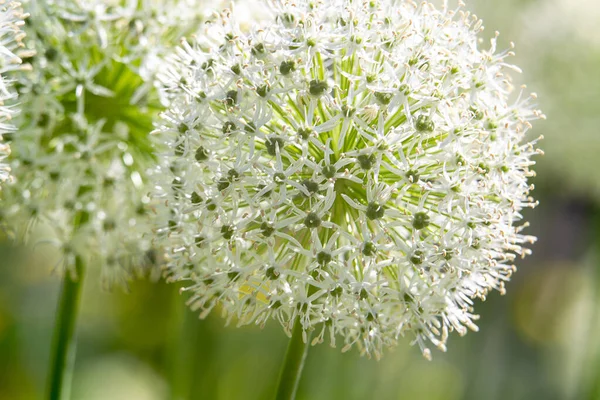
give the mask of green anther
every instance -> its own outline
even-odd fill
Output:
[[[481,164],[478,164],[478,168],[481,170],[483,175],[488,174],[490,171],[490,167],[483,163],[479,163]]]
[[[270,279],[271,280],[275,280],[279,278],[280,274],[275,268],[271,266],[272,267],[267,268],[267,269],[265,272],[266,277]]]
[[[105,220],[103,224],[103,229],[108,232],[112,231],[116,228],[116,224],[114,220]]]
[[[238,271],[231,271],[227,273],[228,278],[232,281],[236,280],[240,275],[240,272]]]
[[[203,201],[202,197],[196,192],[193,192],[191,196],[191,202],[196,205],[202,203]]]
[[[217,206],[213,199],[209,199],[206,203],[206,208],[208,211],[212,211],[216,210]]]
[[[330,294],[335,297],[339,297],[342,293],[343,291],[341,286],[336,286],[332,291],[331,289]]]
[[[223,225],[220,231],[224,239],[229,240],[233,237],[235,230],[233,226],[229,225]]]
[[[55,48],[51,47],[47,49],[44,54],[45,56],[48,61],[52,61],[56,60],[56,59],[59,54],[59,53]]]
[[[270,90],[270,88],[266,85],[261,85],[263,86],[259,86],[256,90],[258,95],[261,97],[265,98],[268,94]]]
[[[452,259],[453,257],[454,250],[452,249],[446,249],[443,251],[443,255],[444,259],[448,261]]]
[[[357,156],[357,160],[360,166],[363,170],[369,170],[372,168],[376,161],[376,156],[373,154],[368,155],[364,154]]]
[[[206,238],[202,236],[197,236],[199,237],[196,237],[194,242],[195,242],[196,247],[200,248],[204,246],[205,244]]]
[[[374,256],[376,254],[377,250],[376,245],[372,242],[365,242],[362,248],[362,252],[365,256],[370,257]]]
[[[322,173],[326,178],[330,179],[334,178],[335,174],[336,174],[337,170],[334,165],[328,165],[324,167],[323,166]]]
[[[487,127],[488,129],[493,130],[498,128],[498,123],[495,121],[490,120],[489,122],[488,120]]]
[[[360,37],[353,35],[350,37],[350,41],[357,44],[361,44],[363,39]]]
[[[401,84],[403,85],[400,85],[399,90],[401,92],[406,96],[408,96],[410,93],[410,89],[409,85],[405,84]]]
[[[303,140],[307,140],[314,131],[312,129],[308,128],[299,128],[297,133]]]
[[[380,104],[385,105],[389,105],[392,99],[393,99],[393,93],[376,92],[375,91],[374,96]]]
[[[281,301],[279,300],[275,300],[277,301],[272,302],[269,307],[272,309],[279,309],[282,305]]]
[[[238,64],[234,64],[231,68],[231,70],[234,74],[239,75],[241,75],[242,67],[239,63]]]
[[[210,68],[214,65],[214,60],[212,59],[210,59],[200,65],[203,70],[206,70]]]
[[[195,155],[195,157],[196,161],[201,162],[205,161],[209,158],[209,154],[210,154],[208,150],[202,146],[201,146],[196,150]]]
[[[302,184],[307,190],[311,195],[318,192],[319,190],[319,184],[313,181],[307,179],[302,182]]]
[[[266,140],[265,144],[267,151],[268,154],[272,156],[276,156],[276,152],[278,148],[280,152],[283,150],[284,144],[285,143],[283,139],[278,137],[271,137]]]
[[[320,227],[322,221],[321,220],[319,216],[315,213],[310,211],[304,220],[304,223],[306,227],[311,229]]]
[[[484,113],[473,106],[472,106],[468,109],[473,113],[473,117],[477,120],[482,120],[484,117]]]
[[[197,94],[198,97],[197,97],[196,101],[199,102],[200,102],[207,98],[207,96],[205,92],[203,91],[199,91]]]
[[[291,60],[287,61],[282,61],[280,65],[279,69],[282,75],[287,75],[292,72],[296,70],[296,65],[295,61]]]
[[[286,179],[286,175],[285,174],[281,172],[278,172],[274,174],[273,178],[274,182],[278,184],[282,184]]]
[[[178,129],[179,133],[183,134],[187,132],[189,130],[189,126],[188,125],[184,123],[180,123],[178,126]]]
[[[280,18],[282,22],[288,26],[292,25],[295,21],[295,17],[293,14],[289,13],[284,13],[278,18]]]
[[[236,104],[238,99],[238,91],[236,90],[230,90],[226,93],[225,100],[225,104],[230,107]]]
[[[238,171],[234,169],[230,169],[227,174],[229,182],[237,181],[239,179],[240,175]]]
[[[392,36],[390,36],[383,39],[383,46],[388,50],[394,47],[395,43],[394,37]]]
[[[254,56],[258,57],[263,55],[266,53],[266,49],[263,43],[260,43],[258,44],[252,48],[251,52]]]
[[[275,229],[272,225],[267,222],[262,222],[260,226],[260,230],[262,235],[266,237],[270,237],[275,231]]]
[[[258,193],[259,192],[261,191],[267,186],[263,184],[258,184],[256,188]],[[266,197],[270,195],[272,191],[271,190],[267,190],[262,196],[262,197]]]
[[[419,230],[422,229],[426,228],[429,224],[430,222],[430,218],[426,213],[422,212],[418,212],[413,216],[413,220],[412,224],[414,228]]]
[[[237,128],[236,124],[230,121],[226,121],[223,125],[222,127],[222,131],[224,134],[228,134],[236,130]]]
[[[356,110],[354,107],[345,105],[343,106],[342,107],[342,115],[346,118],[350,118],[355,114]]]
[[[255,133],[256,131],[256,126],[253,122],[249,122],[245,125],[244,130],[248,133]]]
[[[367,205],[366,215],[369,220],[375,220],[379,219],[383,217],[385,213],[384,207],[378,203],[376,202],[372,202]]]
[[[420,177],[418,171],[414,170],[408,170],[405,175],[409,182],[414,183],[418,182]]]
[[[309,84],[309,91],[311,95],[316,96],[320,96],[324,94],[328,89],[328,86],[327,82],[318,80],[314,79],[316,80],[311,80]]]
[[[172,182],[172,186],[173,190],[181,190],[183,187],[183,181],[179,178],[174,178]],[[89,186],[81,185],[77,194],[78,197],[92,190]]]
[[[317,262],[321,265],[325,265],[332,261],[332,256],[330,253],[323,251],[322,251],[317,254]]]
[[[183,156],[185,152],[185,145],[182,141],[182,143],[180,143],[176,146],[175,151],[174,150],[176,156]]]
[[[418,250],[415,250],[410,258],[410,260],[411,262],[416,265],[421,265],[424,260],[424,255],[422,251]]]
[[[416,120],[415,125],[417,131],[422,132],[433,132],[435,128],[435,126],[433,121],[429,116],[423,115],[419,115]]]
[[[217,183],[217,189],[220,191],[222,191],[226,189],[230,186],[230,181],[224,178],[221,178]]]

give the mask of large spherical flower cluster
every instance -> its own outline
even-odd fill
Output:
[[[8,144],[4,142],[3,135],[10,135],[15,128],[8,122],[14,114],[14,108],[10,107],[7,103],[16,97],[16,93],[12,87],[12,79],[6,75],[6,74],[21,68],[22,42],[24,35],[21,29],[26,17],[19,2],[10,1],[0,1],[0,185],[10,177],[10,166],[4,162],[10,153],[10,148]]]
[[[362,352],[379,357],[383,348],[395,344],[399,336],[410,335],[428,358],[430,342],[443,350],[449,333],[476,329],[472,303],[495,289],[501,291],[515,269],[515,256],[529,253],[523,246],[534,238],[520,234],[521,209],[536,205],[528,194],[534,145],[525,139],[530,121],[543,116],[530,106],[530,97],[508,98],[513,88],[505,71],[516,69],[504,62],[510,52],[496,52],[496,39],[487,50],[479,49],[480,21],[466,12],[405,1],[273,1],[274,18],[242,33],[228,10],[220,14],[193,43],[183,42],[160,77],[172,103],[154,132],[168,149],[158,155],[161,163],[155,179],[164,217],[159,229],[167,249],[168,274],[174,280],[192,280],[190,305],[205,315],[219,305],[229,320],[261,324],[273,317],[289,333],[295,321],[300,321],[305,333],[314,333],[313,343],[343,337],[345,351],[355,344]]]
[[[123,281],[140,268],[153,265],[156,260],[149,238],[150,229],[147,223],[148,185],[146,171],[152,160],[149,136],[154,116],[163,108],[152,83],[158,55],[175,44],[181,35],[188,34],[198,25],[201,17],[198,1],[176,0],[164,2],[153,0],[46,0],[24,2],[31,15],[27,27],[28,45],[38,53],[28,61],[35,67],[19,81],[23,111],[17,122],[21,134],[14,136],[12,168],[16,181],[7,192],[3,219],[6,227],[29,239],[52,267],[59,269],[72,268],[74,260],[79,257],[102,269],[106,282]]]

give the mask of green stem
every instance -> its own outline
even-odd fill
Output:
[[[287,350],[283,366],[280,375],[278,387],[276,395],[276,400],[294,400],[296,395],[304,364],[307,356],[310,338],[310,335],[308,335],[306,344],[303,340],[302,335],[302,326],[298,318],[294,323],[293,332]]]
[[[59,300],[57,314],[54,331],[48,391],[48,400],[67,400],[70,395],[70,389],[76,350],[75,331],[80,299],[85,271],[85,266],[82,258],[76,255],[75,262],[75,274],[65,273],[63,279]]]
[[[171,399],[176,400],[187,400],[192,398],[192,392],[197,370],[197,343],[199,332],[198,332],[200,324],[196,315],[187,308],[177,286],[173,292],[172,305],[172,333],[167,347],[168,353],[168,365],[170,372],[169,377],[171,393]]]

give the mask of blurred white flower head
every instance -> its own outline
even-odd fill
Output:
[[[226,10],[216,16],[192,42],[184,41],[159,76],[171,103],[154,132],[163,151],[158,154],[160,165],[154,177],[162,221],[158,229],[167,252],[168,272],[173,280],[192,280],[190,305],[204,316],[219,305],[229,321],[262,324],[273,317],[289,332],[298,318],[305,332],[314,331],[314,343],[342,337],[344,351],[353,346],[378,358],[384,348],[395,344],[399,336],[410,335],[428,358],[430,342],[444,351],[449,332],[476,329],[473,298],[484,299],[491,290],[504,291],[504,284],[515,270],[515,258],[530,253],[524,246],[535,239],[522,234],[521,210],[536,204],[529,194],[535,144],[524,139],[532,121],[542,117],[522,89],[514,95],[508,71],[519,70],[506,63],[509,51],[497,52],[494,38],[489,49],[479,49],[481,22],[467,12],[406,1],[297,1],[271,1],[271,17],[245,33]]]
[[[38,53],[28,61],[35,67],[19,81],[23,111],[17,121],[20,134],[13,138],[12,168],[16,183],[6,190],[6,206],[2,216],[6,227],[29,239],[43,255],[45,246],[59,248],[58,256],[47,262],[58,270],[71,269],[75,257],[80,256],[95,266],[101,266],[106,283],[123,282],[142,267],[152,266],[156,259],[149,240],[150,230],[147,220],[149,187],[145,171],[152,160],[149,133],[152,129],[152,119],[162,107],[152,83],[157,65],[155,56],[175,44],[181,35],[189,34],[201,19],[199,3],[187,0],[157,1],[46,0],[24,2],[31,15],[27,29],[28,45]]]
[[[10,178],[10,166],[5,162],[10,153],[10,147],[4,140],[3,135],[11,136],[15,128],[10,121],[16,111],[14,107],[6,103],[13,101],[17,96],[13,86],[13,77],[9,75],[14,71],[23,68],[20,56],[27,55],[23,50],[23,46],[22,41],[25,35],[21,29],[27,16],[23,11],[20,3],[16,1],[4,0],[0,2],[0,186],[5,181]]]

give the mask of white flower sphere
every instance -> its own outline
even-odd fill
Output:
[[[262,324],[271,317],[279,321],[288,333],[297,319],[306,333],[315,330],[313,343],[343,337],[345,351],[356,344],[361,351],[379,358],[384,347],[394,345],[399,336],[410,335],[429,358],[429,341],[443,350],[450,330],[463,334],[474,326],[473,298],[484,298],[492,288],[501,291],[513,272],[515,256],[529,253],[522,245],[534,239],[521,234],[521,209],[536,205],[529,195],[530,157],[537,152],[526,137],[531,121],[542,116],[522,95],[510,102],[511,82],[505,71],[515,69],[504,62],[509,52],[496,53],[496,39],[489,50],[479,49],[480,21],[465,12],[404,1],[300,1],[273,1],[273,18],[254,27],[250,33],[243,33],[228,10],[215,17],[193,43],[183,42],[160,77],[171,102],[157,127],[160,165],[155,180],[163,218],[158,230],[168,251],[168,275],[175,280],[192,280],[190,305],[205,315],[219,304],[229,321]]]
[[[21,28],[27,15],[23,11],[19,2],[2,0],[0,3],[0,185],[10,177],[10,166],[5,162],[10,152],[9,144],[3,141],[3,135],[10,135],[15,129],[13,125],[9,122],[15,111],[14,107],[11,107],[6,103],[16,98],[16,94],[12,87],[13,80],[7,74],[21,68],[22,61],[20,55],[26,54],[22,51],[22,42],[24,35]]]
[[[24,6],[31,15],[26,28],[28,46],[37,52],[29,60],[34,70],[19,77],[19,88],[22,113],[15,121],[20,133],[13,137],[11,162],[15,183],[5,188],[5,202],[0,214],[4,229],[32,244],[40,264],[60,271],[73,270],[77,258],[102,271],[104,284],[121,283],[155,265],[156,257],[151,245],[148,207],[150,186],[145,172],[152,163],[152,149],[149,137],[153,119],[163,107],[153,86],[157,55],[172,47],[182,35],[192,33],[202,16],[198,0],[172,0],[163,2],[156,0],[25,0]]]

